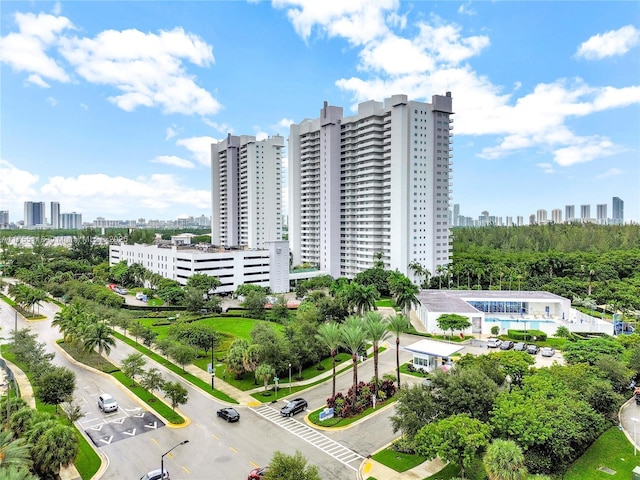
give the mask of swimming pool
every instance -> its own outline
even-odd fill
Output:
[[[501,329],[530,329],[534,330],[539,329],[541,324],[556,324],[555,320],[547,319],[502,319],[490,317],[486,317],[485,320],[486,323],[495,323],[499,324]]]

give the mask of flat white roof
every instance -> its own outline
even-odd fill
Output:
[[[446,343],[425,339],[405,347],[406,350],[416,353],[440,357],[448,357],[464,348],[464,346],[460,345]]]

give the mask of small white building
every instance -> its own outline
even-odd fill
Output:
[[[566,326],[570,331],[606,333],[613,336],[613,323],[584,314],[572,308],[570,300],[548,292],[540,291],[469,290],[422,290],[418,296],[420,304],[415,311],[419,319],[429,333],[445,333],[437,326],[437,320],[441,315],[453,313],[467,317],[472,325],[462,333],[466,335],[489,335],[493,326],[499,326],[499,334],[506,334],[508,330],[539,330],[551,335],[555,334],[559,326]]]
[[[413,354],[412,364],[418,370],[422,369],[430,372],[438,368],[446,370],[453,364],[453,355],[463,349],[464,345],[446,343],[432,340],[423,339],[404,348]]]

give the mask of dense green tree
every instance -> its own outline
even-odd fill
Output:
[[[37,395],[45,404],[55,405],[57,414],[58,409],[58,405],[64,401],[73,394],[76,384],[76,378],[74,373],[65,367],[52,366],[37,380]]]
[[[523,381],[524,377],[530,373],[530,367],[536,362],[528,353],[519,351],[509,350],[507,351],[488,354],[491,356],[495,356],[502,367],[504,372],[511,380],[510,384],[514,385],[521,386]]]
[[[147,390],[153,394],[156,390],[161,390],[164,384],[164,380],[161,374],[161,372],[155,367],[148,370],[148,371],[142,371],[140,385]]]
[[[308,465],[307,461],[298,450],[293,456],[288,455],[277,450],[269,463],[269,468],[264,476],[264,480],[322,480],[317,467],[313,465]]]
[[[285,323],[289,320],[290,312],[287,300],[284,295],[276,295],[276,301],[270,306],[269,316],[270,320],[279,323]]]
[[[196,354],[193,348],[189,346],[174,342],[170,348],[169,352],[169,356],[173,358],[182,368],[183,373],[185,370],[185,366],[193,362],[196,358]]]
[[[265,313],[266,295],[258,291],[254,290],[247,293],[244,298],[242,305],[247,311],[248,316],[252,318],[260,319],[264,318]]]
[[[277,373],[283,372],[287,370],[290,357],[290,346],[281,332],[276,331],[273,325],[264,322],[260,322],[255,325],[251,332],[251,343],[258,348],[259,363],[266,363],[274,367]]]
[[[91,351],[97,348],[98,350],[98,354],[102,355],[103,350],[108,355],[110,354],[111,350],[116,344],[113,334],[109,326],[105,322],[99,321],[87,326],[82,335],[82,341],[85,351]]]
[[[188,278],[186,286],[194,288],[201,291],[203,293],[208,295],[214,293],[215,291],[221,284],[220,280],[216,277],[205,274],[194,274]]]
[[[77,456],[79,448],[79,441],[77,432],[75,427],[61,424],[55,421],[50,427],[39,436],[32,444],[31,454],[34,464],[35,469],[43,476],[52,475],[57,475],[60,470],[61,466],[65,467],[74,462]]]
[[[602,356],[609,356],[617,360],[621,358],[624,348],[616,339],[603,337],[595,338],[573,342],[566,345],[563,352],[563,356],[568,363],[572,364],[584,362],[594,366]]]
[[[262,381],[264,385],[264,391],[266,392],[269,383],[271,379],[275,377],[276,372],[274,368],[268,364],[264,363],[259,365],[255,371],[255,376],[258,381]]]
[[[465,470],[470,468],[475,458],[488,444],[491,437],[491,427],[484,423],[465,414],[457,414],[436,421],[421,428],[415,436],[415,444],[416,452],[428,459],[440,458],[445,461],[457,464],[461,470],[461,477],[465,479]]]
[[[231,344],[227,352],[226,361],[226,370],[233,374],[237,377],[235,378],[240,378],[245,371],[244,365],[245,353],[249,348],[249,343],[247,340],[240,338],[236,338]]]
[[[420,385],[414,385],[409,387],[405,385],[398,390],[395,410],[395,414],[390,419],[394,434],[399,431],[411,442],[418,431],[424,426],[438,419],[442,414],[442,405],[436,401],[430,390]]]
[[[162,389],[171,402],[172,409],[175,410],[179,406],[187,403],[188,399],[188,392],[186,388],[178,381],[174,382],[165,382],[162,387]]]
[[[467,317],[461,315],[455,314],[442,314],[435,320],[439,328],[444,331],[449,330],[451,331],[451,335],[453,338],[453,330],[459,330],[461,331],[471,326],[471,323]]]
[[[123,359],[121,363],[121,369],[124,374],[132,379],[134,386],[136,381],[136,378],[144,373],[144,366],[146,365],[146,361],[145,356],[141,353],[132,353]]]

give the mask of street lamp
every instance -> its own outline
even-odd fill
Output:
[[[161,456],[161,471],[160,469],[161,480],[163,480],[169,476],[165,476],[165,473],[163,463],[164,457],[172,451],[179,446],[189,443],[189,440],[184,440],[176,445],[166,452]]]
[[[288,364],[289,370],[289,392],[291,395],[291,370],[292,364],[290,363]]]
[[[640,419],[633,417],[630,418],[633,423],[634,427],[633,432],[634,430],[634,456],[636,456],[637,452],[637,433],[636,426],[639,421],[640,423]]]

